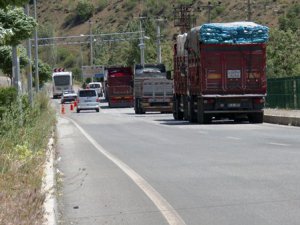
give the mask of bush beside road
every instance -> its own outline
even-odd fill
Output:
[[[43,224],[44,216],[44,210],[43,205],[45,198],[45,194],[42,189],[42,181],[44,173],[44,164],[46,160],[46,152],[48,141],[52,133],[55,123],[55,113],[50,105],[48,96],[44,93],[40,93],[35,97],[34,106],[30,107],[26,97],[21,98],[22,104],[16,99],[10,104],[6,101],[5,105],[6,109],[0,116],[0,205],[0,224],[36,224],[38,225]]]

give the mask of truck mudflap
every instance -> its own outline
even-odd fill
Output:
[[[133,96],[110,96],[108,102],[110,108],[116,107],[114,108],[121,107],[133,107]]]
[[[142,107],[145,112],[154,112],[156,111],[161,112],[165,112],[172,113],[173,105],[173,103],[172,98],[143,98],[142,102],[141,103]]]

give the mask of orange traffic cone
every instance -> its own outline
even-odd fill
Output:
[[[61,106],[61,114],[65,114],[65,108],[63,103]]]
[[[73,103],[71,103],[70,106],[70,111],[73,111],[74,109]]]

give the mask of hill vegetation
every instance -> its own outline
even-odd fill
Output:
[[[190,4],[196,20],[196,25],[200,25],[208,21],[208,2],[204,1],[184,0],[168,0],[164,1],[154,0],[93,0],[89,1],[85,0],[73,1],[68,0],[56,1],[39,1],[38,10],[38,21],[40,25],[40,37],[79,35],[88,34],[91,23],[93,34],[100,34],[116,32],[130,32],[139,30],[139,15],[146,17],[142,21],[145,33],[150,39],[146,40],[146,62],[152,63],[156,61],[156,19],[161,18],[165,19],[161,23],[163,60],[169,69],[172,69],[172,39],[174,35],[180,33],[179,27],[174,27],[173,16],[173,6],[180,4]],[[258,23],[269,26],[272,30],[268,50],[268,76],[272,77],[279,76],[291,76],[300,74],[299,63],[299,30],[299,3],[294,0],[258,0],[251,4],[251,20]],[[139,61],[139,40],[134,40],[123,42],[94,42],[94,64],[108,65],[119,64],[132,65]],[[42,59],[48,62],[51,66],[71,68],[75,74],[80,77],[80,65],[89,65],[89,47],[86,43],[79,46],[54,46],[41,48]],[[212,22],[220,22],[243,21],[247,19],[247,4],[240,0],[224,0],[223,2],[211,1],[210,17]],[[291,53],[293,57],[285,57]],[[284,63],[280,64],[281,60],[285,59]]]

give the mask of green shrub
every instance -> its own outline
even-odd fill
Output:
[[[83,0],[79,1],[76,8],[77,16],[77,22],[84,22],[88,20],[93,14],[94,12],[94,8],[93,4],[86,0]]]
[[[47,144],[55,123],[55,111],[50,107],[49,98],[45,93],[40,93],[35,96],[33,107],[29,106],[26,95],[21,97],[22,103],[20,109],[20,101],[14,101],[9,108],[8,106],[0,122],[0,150],[0,201],[6,204],[0,204],[0,218],[1,224],[34,224],[43,224],[43,204],[45,197],[41,190],[43,171],[43,165],[45,161],[45,153],[47,148]]]
[[[126,10],[126,11],[130,11],[136,6],[137,2],[136,0],[129,0],[125,1],[125,2],[123,6]]]
[[[99,0],[97,1],[96,12],[100,12],[104,10],[107,6],[108,4],[108,0]]]
[[[15,88],[11,87],[7,88],[0,88],[0,117],[1,119],[2,115],[8,107],[9,107],[16,101],[17,97],[17,92]]]

